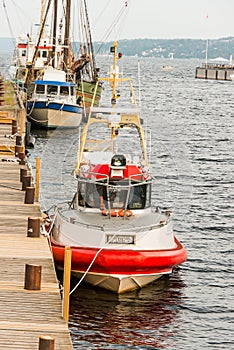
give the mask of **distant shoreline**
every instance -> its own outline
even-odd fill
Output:
[[[207,40],[203,39],[146,39],[127,39],[118,41],[118,45],[119,51],[123,53],[123,55],[128,56],[167,58],[176,58],[174,59],[184,58],[205,59],[206,44]],[[209,40],[208,57],[212,59],[220,56],[229,59],[230,55],[234,55],[234,37],[228,37],[224,38]],[[17,40],[10,38],[0,37],[0,55],[13,54],[15,48],[13,44]],[[102,43],[100,42],[94,42],[94,50],[96,54],[105,55],[109,53],[109,49],[113,42]],[[78,50],[80,44],[76,42],[72,45]]]

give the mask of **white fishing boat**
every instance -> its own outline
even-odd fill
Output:
[[[26,36],[21,35],[17,41],[15,52],[10,69],[10,75],[13,81],[27,93],[27,105],[28,119],[34,124],[41,127],[50,128],[55,128],[59,126],[68,127],[75,127],[79,126],[82,116],[83,111],[90,106],[93,98],[93,92],[96,85],[98,74],[98,69],[96,65],[88,16],[86,0],[80,1],[76,4],[70,0],[64,2],[57,0],[53,1],[49,0],[45,7],[45,0],[41,0],[41,17],[39,31],[36,35],[29,34]],[[71,8],[76,9],[73,17],[77,16],[75,24],[79,23],[80,36],[85,39],[80,44],[78,52],[74,45],[72,49],[70,39],[74,30],[71,18]],[[102,83],[99,81],[97,88],[97,92],[95,96],[94,105],[98,105],[102,90]],[[62,14],[60,19],[58,18],[61,8],[63,8]],[[50,18],[52,22],[50,26],[46,25]]]
[[[75,84],[67,79],[64,71],[55,69],[52,67],[48,67],[44,70],[43,79],[34,81],[34,91],[31,98],[27,103],[27,116],[30,121],[37,126],[52,129],[59,127],[70,128],[79,127],[82,119],[83,108],[79,105],[77,103]]]
[[[184,262],[187,255],[186,250],[175,236],[169,211],[163,211],[153,208],[151,201],[151,190],[153,179],[148,161],[145,136],[138,109],[131,79],[122,77],[117,66],[117,61],[122,55],[117,53],[117,42],[111,49],[114,58],[110,73],[110,77],[101,79],[111,82],[111,106],[95,107],[91,106],[87,123],[84,127],[80,140],[75,174],[78,183],[75,195],[68,207],[57,208],[51,224],[51,245],[55,262],[58,269],[64,269],[64,254],[66,246],[70,246],[72,253],[71,270],[73,275],[91,284],[116,293],[122,293],[142,287],[156,280],[165,274],[170,274],[174,267]],[[127,103],[128,90],[124,88],[122,97],[116,87],[120,82],[129,86],[131,101]],[[124,103],[120,103],[123,97]]]

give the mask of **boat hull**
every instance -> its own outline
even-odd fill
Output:
[[[83,109],[77,105],[63,104],[55,102],[39,101],[29,101],[27,107],[28,115],[28,119],[35,125],[39,126],[43,128],[52,129],[59,127],[68,128],[74,128],[79,127],[82,119],[82,115]]]
[[[170,274],[173,268],[186,260],[187,256],[186,250],[179,241],[175,238],[175,248],[166,250],[149,250],[145,251],[135,250],[101,249],[80,247],[71,247],[72,254],[71,271],[74,276],[80,278],[85,274],[84,281],[92,285],[97,286],[116,293],[122,293],[143,287],[159,278],[164,274]],[[51,242],[54,259],[57,267],[60,269],[64,269],[64,256],[65,246],[58,243],[51,236]]]
[[[94,101],[93,106],[99,106],[100,98],[101,98],[102,86],[100,85],[97,86],[97,91],[94,97],[95,86],[96,88],[96,82],[90,82],[82,81],[84,82],[79,81],[77,84],[77,97],[81,99],[83,102],[84,107],[87,108],[91,106],[93,98],[94,98]]]

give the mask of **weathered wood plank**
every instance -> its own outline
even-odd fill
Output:
[[[71,350],[73,349],[69,332],[66,322],[62,317],[62,305],[60,292],[51,251],[48,238],[42,235],[37,238],[33,238],[27,237],[27,231],[28,217],[41,217],[40,207],[39,203],[29,204],[24,204],[24,199],[25,193],[22,189],[22,183],[20,183],[20,168],[28,166],[19,166],[19,159],[15,157],[14,152],[8,152],[9,154],[1,154],[0,157],[0,311],[0,349],[7,350],[38,350],[39,337],[44,335],[55,337],[55,350]],[[41,279],[40,290],[28,290],[24,289],[25,274],[25,264],[41,266]],[[4,124],[0,124],[0,149],[4,153],[7,147],[14,149],[16,139],[11,137],[12,129],[11,125]],[[17,112],[16,117],[12,111],[9,116],[18,119],[18,124],[21,123],[19,119],[22,114]]]

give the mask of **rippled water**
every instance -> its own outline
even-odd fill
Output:
[[[69,325],[75,349],[154,349],[179,350],[190,349],[195,350],[232,349],[234,344],[233,325],[233,228],[234,166],[233,156],[234,86],[233,82],[208,81],[195,79],[194,75],[197,62],[192,60],[174,60],[169,62],[173,67],[173,71],[163,71],[161,67],[165,62],[153,59],[144,59],[140,61],[141,71],[141,103],[145,127],[151,129],[152,144],[151,157],[152,168],[156,179],[153,194],[153,204],[172,209],[175,232],[188,251],[188,260],[169,277],[165,277],[141,290],[117,297],[107,292],[82,285],[76,291],[71,300],[70,320]],[[40,200],[43,207],[47,209],[56,202],[70,200],[73,195],[76,183],[71,174],[75,166],[78,132],[57,130],[52,132],[33,131],[37,138],[35,147],[31,152],[31,161],[34,168],[36,155],[41,157],[41,191]],[[137,67],[138,63],[136,58],[125,58],[125,66],[137,81]]]

